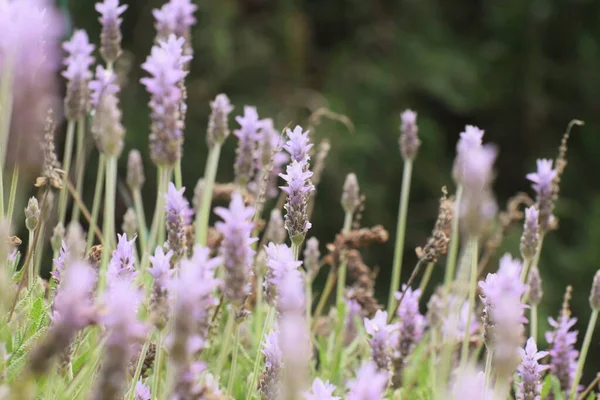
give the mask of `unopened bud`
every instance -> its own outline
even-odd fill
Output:
[[[25,211],[25,220],[26,226],[29,231],[33,231],[36,227],[39,222],[40,214],[40,210],[38,202],[35,197],[31,197],[28,202],[27,208],[26,206]]]
[[[126,212],[123,217],[122,230],[127,236],[129,238],[135,237],[138,230],[137,219],[136,214],[133,208],[128,208]]]
[[[342,196],[341,201],[342,206],[347,213],[353,213],[360,204],[360,191],[358,181],[356,176],[353,172],[347,175],[343,188],[343,192]]]
[[[128,161],[127,176],[126,180],[128,185],[131,190],[141,189],[145,181],[144,169],[143,164],[142,158],[140,152],[136,149],[134,149],[129,152]]]
[[[64,225],[60,222],[55,226],[51,239],[51,245],[54,252],[58,253],[60,250],[65,234],[65,230]]]
[[[592,288],[589,300],[591,305],[592,309],[596,311],[600,311],[600,270],[595,274],[592,286]]]
[[[418,127],[416,121],[417,117],[417,113],[407,108],[401,115],[401,124],[400,128],[401,132],[399,143],[402,156],[404,160],[412,160],[416,155],[421,144],[421,142],[418,136]]]

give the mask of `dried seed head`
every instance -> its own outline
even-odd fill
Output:
[[[401,125],[400,127],[401,133],[399,141],[401,153],[404,160],[412,160],[416,155],[421,144],[421,142],[418,136],[418,127],[416,121],[417,117],[417,113],[407,108],[401,115]]]
[[[600,311],[600,270],[595,274],[592,286],[590,297],[589,299],[591,307],[596,311]]]
[[[123,217],[122,230],[129,238],[133,238],[137,234],[138,228],[137,219],[135,211],[130,206],[127,210]]]
[[[25,220],[26,226],[29,231],[33,231],[37,226],[39,222],[40,216],[40,210],[38,202],[35,197],[31,197],[28,202],[28,204],[25,210]]]
[[[424,262],[436,262],[440,255],[447,253],[450,240],[452,220],[453,220],[453,203],[447,197],[447,190],[445,186],[442,189],[443,194],[440,203],[438,216],[431,236],[428,240],[424,248],[418,247],[416,250],[417,256]]]
[[[136,149],[134,149],[129,152],[128,161],[127,176],[126,180],[129,187],[132,191],[137,189],[141,189],[145,181],[144,169],[143,164],[141,153]]]
[[[63,187],[64,171],[60,169],[60,164],[57,157],[54,142],[54,137],[56,125],[53,119],[53,115],[52,110],[49,109],[46,121],[44,141],[42,145],[44,160],[41,176],[36,179],[35,187],[39,187],[49,185],[60,190]]]
[[[529,273],[528,286],[529,284],[529,294],[530,304],[535,306],[539,305],[543,296],[542,284],[541,277],[538,270],[537,266],[534,266]]]
[[[358,181],[356,176],[353,172],[347,175],[343,188],[343,193],[341,199],[341,203],[343,208],[345,212],[350,213],[354,213],[356,209],[360,203],[360,191]]]

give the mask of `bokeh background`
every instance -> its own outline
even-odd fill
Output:
[[[556,212],[561,228],[547,236],[540,264],[545,295],[540,320],[558,312],[566,283],[574,285],[573,311],[579,319],[580,341],[589,315],[588,296],[593,275],[600,266],[600,196],[598,178],[600,167],[600,73],[600,1],[588,0],[200,0],[192,39],[195,55],[188,80],[188,113],[183,164],[183,179],[189,193],[203,172],[207,150],[205,139],[210,100],[223,91],[232,99],[238,115],[245,104],[257,106],[261,117],[273,117],[279,129],[289,124],[307,125],[307,117],[321,106],[346,116],[355,124],[353,132],[337,121],[323,120],[313,133],[315,142],[327,137],[333,144],[318,195],[311,233],[319,238],[323,252],[325,243],[331,242],[344,221],[339,199],[345,174],[355,171],[367,200],[362,220],[365,225],[382,224],[392,233],[389,244],[371,249],[366,255],[367,264],[380,267],[378,294],[383,301],[387,295],[403,163],[398,149],[399,113],[407,107],[418,111],[422,146],[415,164],[408,219],[404,276],[405,281],[416,260],[413,249],[424,243],[434,223],[441,186],[446,185],[454,191],[450,173],[457,137],[467,123],[486,129],[485,141],[496,143],[500,149],[494,188],[501,208],[518,191],[532,192],[524,174],[535,170],[535,158],[555,158],[562,132],[573,117],[586,121],[584,127],[575,127],[569,146],[568,164]],[[149,125],[147,96],[139,82],[142,73],[139,67],[149,52],[155,36],[151,11],[163,1],[131,0],[124,16],[123,30],[125,54],[119,67],[129,71],[122,93],[127,150],[138,147],[146,156]],[[73,26],[86,29],[97,44],[100,29],[92,0],[60,1]],[[228,139],[221,162],[217,181],[231,181],[235,139]],[[144,190],[147,213],[154,207],[156,184],[152,166],[146,161],[148,180]],[[508,250],[517,257],[520,226],[513,226],[498,255]],[[84,197],[90,205],[95,175],[92,155]],[[125,212],[127,196],[118,197],[119,215]],[[443,274],[443,259],[432,278],[438,282]],[[120,177],[125,177],[126,156],[120,159]],[[596,335],[590,359],[600,351]]]

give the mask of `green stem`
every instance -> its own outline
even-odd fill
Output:
[[[449,293],[451,283],[454,279],[459,244],[460,240],[459,229],[459,219],[458,217],[460,209],[460,204],[462,197],[463,190],[462,186],[458,186],[456,192],[454,203],[453,212],[452,229],[449,250],[447,255],[445,276],[444,283],[446,293]]]
[[[29,265],[23,266],[27,268],[28,278],[28,290],[32,289],[34,274],[34,268],[35,266],[33,262],[29,262]],[[34,250],[33,246],[34,244],[34,230],[29,230],[28,243],[28,252],[33,252]],[[40,222],[37,223],[41,223],[41,220]]]
[[[132,381],[132,383],[127,395],[126,400],[135,400],[135,391],[136,385],[140,377],[141,373],[145,360],[147,352],[149,348],[151,341],[150,336],[145,342],[140,354],[134,375]]]
[[[529,270],[533,269],[538,268],[544,237],[544,233],[540,233],[539,245],[538,246],[535,254],[532,261],[528,266]],[[522,297],[522,303],[525,304],[529,301],[529,291],[527,291]],[[525,280],[522,279],[522,282],[526,283],[527,276],[525,276]]]
[[[196,219],[195,234],[196,242],[206,247],[207,239],[207,235],[213,188],[216,176],[221,148],[221,143],[215,143],[213,147],[209,151],[205,168],[204,183],[199,213]]]
[[[159,392],[160,392],[160,384],[162,367],[163,341],[162,333],[159,331],[157,335],[156,344],[156,353],[155,357],[154,366],[152,386],[152,399],[155,400],[161,399]]]
[[[232,363],[229,376],[227,388],[227,393],[233,396],[232,389],[233,391],[233,385],[235,380],[237,367],[239,347],[240,324],[236,322],[235,325],[234,341],[233,346],[233,350]]]
[[[221,348],[219,357],[217,367],[215,371],[215,376],[218,377],[221,373],[224,366],[226,360],[229,354],[230,340],[234,329],[235,317],[233,310],[229,310],[228,320],[225,329],[224,335],[222,336],[223,340],[221,344]]]
[[[18,188],[19,172],[19,168],[16,164],[13,169],[9,198],[7,214],[8,224],[9,228],[11,226],[16,196],[17,186]]]
[[[471,267],[469,289],[469,295],[468,299],[469,303],[465,331],[462,345],[460,365],[461,369],[466,365],[468,358],[471,329],[471,316],[473,312],[475,304],[475,298],[477,282],[478,252],[478,237],[472,237],[468,240],[470,241],[471,255]]]
[[[501,376],[497,376],[495,385],[494,394],[494,400],[506,400],[508,397],[510,386],[508,381],[506,377]]]
[[[5,214],[4,213],[4,170],[3,165],[0,164],[0,215],[0,220],[4,219]]]
[[[77,135],[76,158],[76,183],[75,190],[82,197],[84,170],[85,172],[85,162],[86,160],[84,148],[85,140],[85,117],[83,117],[78,120],[77,127]],[[71,221],[79,221],[80,213],[80,208],[78,202],[74,202]]]
[[[114,226],[115,212],[116,178],[116,157],[110,155],[106,160],[106,185],[104,205],[103,229],[104,244],[102,250],[100,276],[98,288],[100,292],[104,289],[106,282],[106,271],[109,259],[113,249],[113,244],[115,240]]]
[[[98,163],[97,174],[96,179],[96,183],[92,208],[91,221],[88,231],[88,236],[87,241],[86,250],[89,250],[92,246],[94,242],[94,233],[97,223],[98,217],[102,196],[104,185],[104,180],[106,161],[105,156],[100,152]]]
[[[175,166],[174,175],[175,185],[179,190],[182,186],[182,176],[181,163],[181,159],[179,159]]]
[[[0,119],[0,168],[2,172],[5,165],[5,159],[8,142],[10,131],[13,102],[12,96],[13,76],[13,64],[12,60],[3,60],[3,68],[2,75],[0,79]],[[0,216],[3,212],[3,200],[0,199],[2,206],[0,209]],[[0,177],[0,186],[2,183],[2,177]]]
[[[72,156],[75,128],[76,123],[73,119],[68,121],[65,146],[63,158],[63,169],[65,172],[65,176],[67,180],[69,176]],[[68,191],[66,185],[61,189],[58,206],[59,214],[59,221],[64,224],[66,215],[66,211],[68,199]]]
[[[250,383],[247,394],[246,400],[250,400],[254,391],[256,387],[256,382],[258,374],[262,352],[260,351],[260,347],[264,337],[269,327],[272,323],[272,320],[274,316],[274,308],[269,306],[266,318],[263,325],[258,344],[258,348],[256,352]]]
[[[485,370],[484,387],[484,391],[488,386],[491,378],[492,366],[493,352],[490,348],[486,348],[486,357]]]
[[[599,311],[595,309],[593,309],[587,328],[580,354],[579,359],[577,366],[575,377],[572,384],[569,399],[574,400],[576,396],[577,392],[577,388],[579,384],[589,348],[597,320]]]
[[[437,372],[437,344],[438,346],[437,335],[438,329],[433,327],[431,328],[430,344],[431,348],[430,353],[430,381],[434,383],[431,387],[432,389],[432,398],[437,400],[437,388],[435,384],[437,380],[436,374]]]
[[[388,297],[388,315],[392,312],[395,302],[395,294],[398,290],[401,276],[405,232],[410,188],[413,162],[411,159],[407,159],[404,164],[403,176],[402,181],[399,209],[397,224],[395,248],[390,289]]]
[[[344,252],[342,250],[342,254],[340,256],[340,264],[338,270],[338,275],[336,295],[336,304],[339,310],[342,304],[344,304],[344,291],[346,282],[347,262]],[[342,233],[345,234],[350,231],[353,218],[353,213],[346,211],[345,216],[344,223]]]
[[[427,266],[424,274],[419,286],[419,290],[423,293],[427,287],[429,283],[435,264],[434,262],[430,262]]]
[[[531,336],[537,344],[538,319],[537,306],[538,305],[531,305],[531,309],[530,313],[531,323],[530,327],[531,329],[531,333],[530,331]]]
[[[147,244],[148,246],[148,233],[145,215],[140,189],[136,188],[133,192],[133,196],[134,204],[135,209],[137,218],[141,249],[142,255],[148,251]]]
[[[158,232],[162,227],[160,222],[164,213],[165,196],[169,179],[169,170],[165,167],[159,167],[156,203],[152,223],[147,245],[148,251],[143,254],[141,266],[141,270],[145,271],[148,265],[149,259],[149,255],[156,245],[159,236]]]
[[[39,238],[36,244],[36,249],[33,255],[34,265],[35,265],[34,272],[34,277],[40,276],[41,264],[43,257],[44,245],[46,230],[46,222],[41,217],[39,223],[40,234]]]
[[[314,319],[317,320],[320,316],[329,297],[333,289],[336,279],[336,274],[333,268],[331,268],[328,275],[323,291],[320,296],[319,301],[315,310],[314,315]]]

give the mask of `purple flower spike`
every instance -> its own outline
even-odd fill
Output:
[[[125,234],[122,235],[118,234],[118,240],[117,247],[113,252],[108,266],[107,279],[108,285],[110,286],[117,281],[122,280],[129,283],[133,282],[137,274],[134,263],[135,261],[135,254],[134,245],[136,238],[128,240]]]
[[[282,352],[279,346],[279,333],[277,329],[273,329],[265,338],[263,342],[261,351],[265,358],[265,368],[259,383],[259,389],[264,399],[276,399],[280,398],[281,389],[280,382],[283,366],[283,357]]]
[[[136,384],[135,391],[135,400],[150,400],[151,398],[151,392],[149,386],[148,386],[144,384],[140,381],[139,380]]]
[[[210,149],[217,143],[222,144],[230,134],[228,122],[228,117],[234,108],[226,94],[218,94],[215,99],[216,100],[210,102],[211,113],[210,115],[207,133],[207,142]]]
[[[521,238],[520,248],[522,257],[527,260],[532,259],[537,251],[540,237],[539,234],[539,214],[538,209],[534,206],[525,209],[525,219],[523,231]]]
[[[568,313],[562,312],[558,320],[551,318],[547,319],[554,330],[545,334],[546,340],[550,346],[549,352],[550,354],[550,367],[552,374],[558,378],[563,391],[570,390],[574,379],[577,366],[577,359],[579,354],[575,347],[577,340],[578,331],[570,331],[578,319],[569,317]]]
[[[401,127],[400,125],[401,134],[399,142],[402,156],[404,160],[414,159],[421,144],[418,134],[417,113],[409,109],[408,109],[401,113]]]
[[[521,381],[518,386],[518,390],[516,398],[518,400],[541,400],[541,395],[542,383],[541,385],[542,372],[550,367],[546,365],[540,365],[538,361],[546,356],[548,352],[542,351],[538,352],[536,344],[533,338],[529,338],[524,349],[519,349],[522,360],[518,368],[518,372],[521,378]]]
[[[97,12],[101,14],[99,20],[102,25],[101,38],[101,44],[100,51],[102,56],[107,63],[112,63],[119,57],[122,52],[121,45],[122,36],[120,28],[123,19],[120,17],[128,7],[127,5],[119,5],[119,0],[105,0],[101,3],[96,3],[95,7]]]
[[[310,142],[309,135],[309,131],[303,131],[302,126],[296,126],[293,131],[289,129],[286,130],[286,135],[288,136],[289,140],[285,143],[284,148],[290,155],[292,159],[298,162],[303,162],[307,163],[310,159],[309,152],[313,146]]]
[[[158,166],[173,166],[181,157],[181,149],[183,138],[183,124],[181,107],[184,97],[181,87],[181,83],[187,74],[182,68],[182,64],[186,59],[182,54],[183,41],[170,37],[168,41],[161,41],[151,49],[151,54],[141,67],[151,75],[140,80],[152,97],[150,102],[152,125],[152,131],[150,137],[150,150],[152,159]]]
[[[377,366],[372,362],[368,362],[362,364],[354,380],[349,381],[348,386],[350,392],[348,393],[347,400],[382,400],[388,383],[389,374],[377,370]]]
[[[252,231],[255,225],[250,221],[254,213],[254,207],[245,207],[241,194],[233,193],[229,208],[217,207],[214,212],[224,221],[215,223],[216,229],[222,233],[224,238],[220,248],[220,252],[224,262],[224,266],[227,272],[224,291],[225,295],[230,302],[238,306],[242,305],[249,292],[248,286],[250,279],[252,259],[255,253],[251,246],[257,239],[251,237]]]
[[[149,256],[149,259],[152,265],[153,266],[147,270],[152,276],[155,280],[155,281],[161,289],[166,290],[169,284],[172,275],[172,271],[170,267],[170,262],[173,252],[169,251],[165,254],[162,247],[158,246],[155,251],[154,256]]]
[[[333,393],[336,389],[335,385],[329,383],[329,381],[324,382],[319,378],[315,378],[311,387],[311,391],[304,393],[304,400],[340,400],[341,398],[337,396],[333,396]]]
[[[197,10],[197,6],[190,1],[192,0],[171,0],[159,9],[153,10],[153,15],[156,20],[155,26],[160,37],[167,37],[172,34],[184,38],[187,42],[190,38],[190,29],[192,25],[196,23],[196,19],[193,14]]]
[[[119,93],[120,89],[116,82],[116,77],[115,73],[102,67],[100,64],[96,69],[95,79],[89,83],[89,88],[91,92],[91,104],[95,107],[99,107],[102,97],[109,95],[116,95]]]
[[[238,139],[238,145],[236,151],[236,158],[234,166],[235,172],[235,179],[238,184],[245,185],[249,183],[254,176],[255,158],[257,143],[260,138],[259,131],[262,125],[255,107],[244,106],[244,116],[237,116],[236,120],[240,126],[240,129],[235,130],[234,134]]]
[[[427,323],[426,319],[419,311],[419,302],[421,295],[421,289],[414,290],[404,284],[401,291],[405,292],[403,301],[398,309],[397,314],[399,319],[398,328],[397,342],[394,348],[395,352],[392,360],[394,368],[393,382],[395,387],[399,387],[401,383],[403,371],[410,355],[422,337]],[[395,297],[399,300],[403,293],[397,292]]]
[[[71,39],[63,44],[63,48],[68,52],[68,56],[64,62],[67,67],[62,75],[68,79],[65,103],[66,114],[68,119],[73,120],[84,117],[89,110],[89,92],[88,83],[92,76],[90,68],[94,61],[94,59],[91,55],[94,49],[94,45],[90,44],[87,33],[83,30],[76,30]]]
[[[168,248],[173,252],[173,256],[170,261],[174,267],[178,262],[186,253],[186,234],[185,229],[191,222],[193,211],[190,207],[188,201],[183,195],[185,188],[177,190],[174,184],[170,182],[168,187],[168,191],[165,195],[166,202],[165,206],[166,216],[167,244]]]
[[[54,269],[51,273],[51,275],[59,285],[60,284],[61,278],[65,270],[66,261],[69,257],[67,245],[63,239],[59,252],[58,256],[53,260],[54,264]]]
[[[283,302],[285,303],[293,299],[293,290],[289,293],[281,293],[281,290],[284,286],[286,280],[295,279],[301,279],[299,269],[303,262],[296,261],[290,248],[284,244],[277,245],[270,243],[264,248],[267,256],[267,260],[266,264],[268,268],[267,273],[267,278],[265,282],[265,289],[267,293],[267,297],[271,303],[275,303],[275,297],[278,295],[280,299],[276,302],[281,305],[281,297],[283,297]],[[302,309],[303,303],[300,307]]]
[[[388,324],[387,321],[388,316],[387,312],[383,312],[378,310],[373,319],[364,318],[365,331],[372,337],[370,342],[373,359],[379,370],[389,372],[391,368],[392,343],[396,340],[395,335],[397,332],[398,326],[394,324]]]
[[[554,226],[555,222],[555,218],[553,214],[554,204],[552,190],[552,184],[556,176],[557,172],[553,167],[553,161],[548,159],[539,159],[537,162],[537,171],[526,175],[527,179],[533,183],[532,186],[536,193],[536,200],[539,213],[539,222],[541,231],[546,232]]]
[[[293,160],[291,164],[287,167],[286,174],[279,174],[286,182],[288,186],[280,187],[287,195],[285,207],[287,212],[285,218],[285,226],[292,241],[301,242],[312,225],[308,220],[307,209],[308,200],[311,194],[315,189],[310,180],[313,175],[311,171],[307,170],[308,166],[305,162],[300,162]]]

